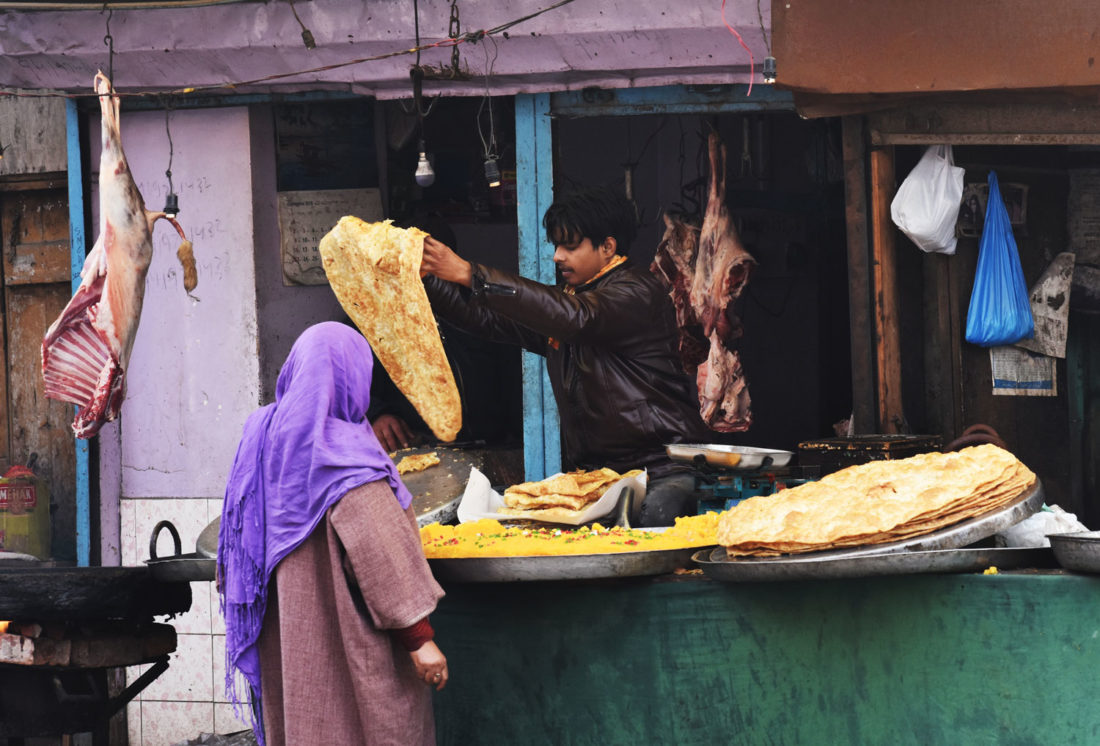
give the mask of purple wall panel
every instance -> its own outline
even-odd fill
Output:
[[[105,504],[117,497],[189,497],[220,498],[244,419],[259,404],[251,174],[248,113],[244,107],[172,112],[173,182],[180,201],[180,221],[194,245],[199,281],[190,298],[184,291],[176,251],[179,235],[163,220],[154,228],[154,254],[147,278],[143,310],[127,375],[127,392],[120,417],[121,431],[117,453],[113,443],[101,443],[103,457],[101,484]],[[133,175],[150,209],[161,209],[167,190],[168,143],[164,112],[122,112],[122,141]],[[93,233],[98,238],[98,174],[99,128],[96,116],[91,128]],[[217,149],[209,146],[216,132]]]
[[[292,345],[303,329],[321,321],[342,319],[343,312],[329,285],[307,286],[285,286],[283,279],[277,204],[273,116],[269,106],[257,106],[252,109],[252,145],[253,199],[255,223],[255,265],[258,314],[261,396],[265,404],[273,399],[277,375]]]

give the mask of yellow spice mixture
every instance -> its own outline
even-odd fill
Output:
[[[483,519],[454,526],[435,523],[422,527],[420,533],[425,554],[429,559],[485,557],[571,555],[678,549],[716,545],[719,514],[711,512],[703,515],[677,518],[674,526],[658,531],[616,527],[606,528],[597,523],[589,527],[570,529],[541,526],[505,526],[496,520]]]

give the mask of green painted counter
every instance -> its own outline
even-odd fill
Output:
[[[1100,577],[1050,571],[991,575],[918,575],[875,579],[755,584],[720,583],[697,575],[577,583],[451,584],[432,619],[451,670],[451,684],[434,697],[439,744],[675,744],[679,746],[729,744],[1100,744]]]

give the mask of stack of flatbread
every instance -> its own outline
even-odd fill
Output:
[[[426,233],[416,228],[402,229],[392,226],[390,221],[367,223],[355,217],[345,215],[320,242],[319,249],[327,278],[341,306],[371,344],[374,353],[398,388],[409,400],[436,436],[444,441],[453,441],[461,427],[462,414],[460,397],[419,272]]]
[[[608,467],[591,471],[581,470],[559,474],[540,481],[523,483],[506,488],[503,497],[505,505],[498,512],[509,517],[553,521],[574,517],[605,494],[610,487],[621,479],[641,474],[641,470],[633,470],[621,475]]]
[[[950,453],[927,453],[904,459],[870,462],[841,470],[814,481],[770,495],[746,499],[721,516],[717,537],[729,556],[772,556],[899,541],[919,536],[1008,505],[1034,484],[1036,475],[1010,453],[993,445],[981,445]]]

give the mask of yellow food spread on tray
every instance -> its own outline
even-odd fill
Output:
[[[676,518],[675,525],[660,531],[616,527],[606,528],[599,524],[568,529],[541,525],[506,526],[495,520],[483,519],[453,526],[434,523],[420,528],[420,535],[425,554],[430,559],[487,557],[574,555],[678,549],[716,545],[719,514],[710,512],[703,515]]]

